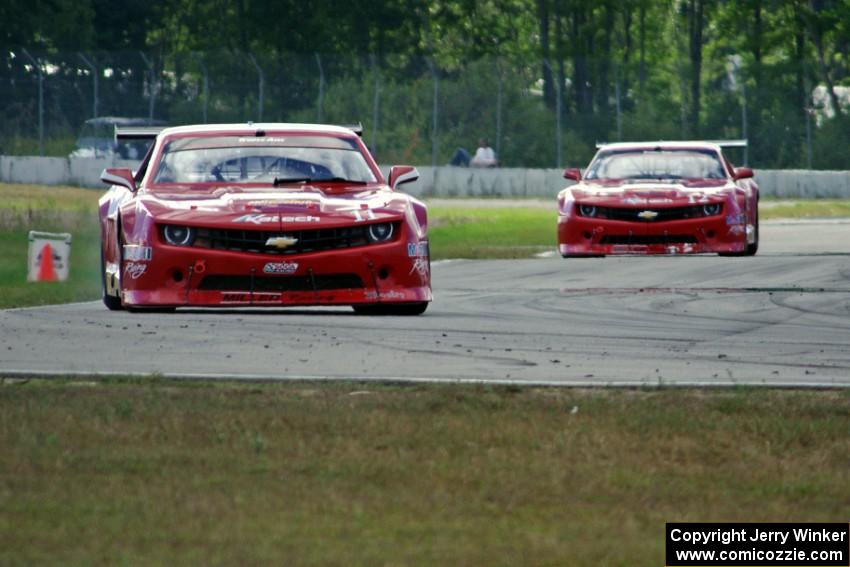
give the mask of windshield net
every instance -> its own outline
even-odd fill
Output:
[[[717,154],[710,150],[703,151],[690,149],[686,150],[666,150],[650,150],[616,151],[600,153],[588,168],[585,179],[614,179],[618,180],[631,179],[725,179],[726,175]]]
[[[358,182],[375,182],[376,178],[354,141],[328,136],[293,136],[273,137],[218,136],[214,137],[180,138],[167,142],[153,180],[154,184],[175,183],[271,183],[275,180],[303,180],[318,181],[336,179]]]

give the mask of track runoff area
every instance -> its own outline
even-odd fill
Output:
[[[439,382],[581,386],[697,386],[850,387],[850,221],[763,222],[761,252],[752,258],[723,258],[715,256],[627,257],[564,260],[559,257],[497,261],[453,260],[433,263],[434,303],[423,317],[374,317],[354,315],[350,308],[201,310],[183,308],[171,314],[109,312],[98,302],[0,311],[0,368],[6,376],[144,375],[186,378],[285,380],[289,379]]]

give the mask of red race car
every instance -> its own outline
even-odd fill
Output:
[[[109,310],[188,307],[351,305],[357,313],[411,315],[423,314],[432,299],[426,205],[395,189],[418,178],[418,170],[409,166],[393,166],[386,181],[355,128],[325,125],[248,123],[239,125],[212,125],[118,130],[117,138],[151,138],[156,139],[136,173],[128,169],[106,169],[100,178],[112,186],[100,200],[103,300]]]
[[[742,147],[746,141],[720,142],[688,142],[621,143],[602,145],[583,175],[578,169],[566,169],[563,177],[579,182],[559,192],[558,246],[562,257],[601,256],[612,254],[681,254],[712,253],[747,256],[756,254],[758,247],[758,188],[753,179],[753,171],[747,167],[734,168],[721,151],[722,146]]]

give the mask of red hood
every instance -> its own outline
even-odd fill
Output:
[[[673,206],[724,200],[732,192],[737,188],[735,184],[727,180],[706,179],[675,183],[642,183],[609,181],[597,183],[589,183],[583,182],[570,187],[567,191],[571,193],[574,200],[589,204],[614,206],[618,204],[651,205],[668,205]]]
[[[409,196],[393,192],[382,186],[363,187],[360,191],[336,190],[331,194],[315,186],[301,186],[297,188],[249,187],[221,187],[193,188],[177,189],[146,190],[140,194],[141,204],[159,221],[208,226],[256,228],[260,226],[275,229],[277,224],[282,223],[288,228],[326,227],[350,224],[357,219],[368,220],[394,219],[403,214],[409,201]]]

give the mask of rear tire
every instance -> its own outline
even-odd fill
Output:
[[[354,312],[359,315],[394,316],[417,316],[423,314],[426,310],[428,306],[428,302],[420,302],[416,303],[390,304],[379,304],[353,305]]]

